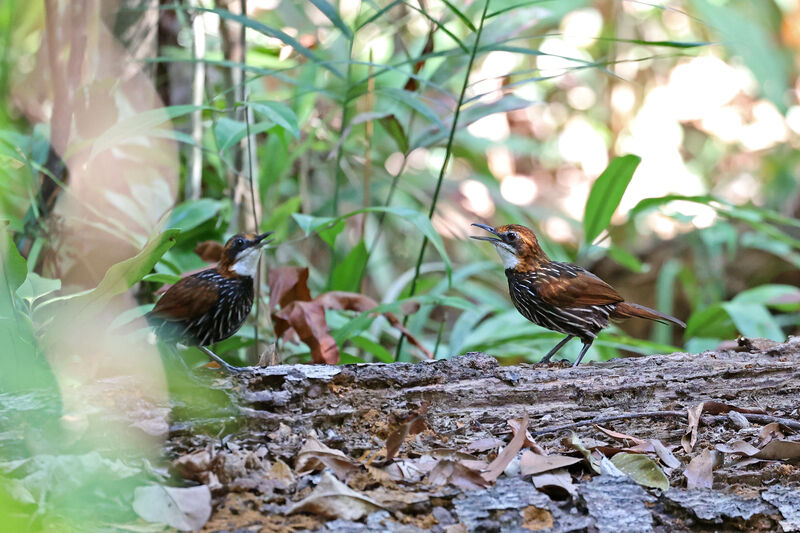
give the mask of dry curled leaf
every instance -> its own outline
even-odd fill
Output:
[[[709,414],[715,415],[726,414],[733,411],[735,412],[749,414],[766,414],[765,410],[757,409],[747,409],[715,401],[706,401],[704,404],[703,411]]]
[[[701,453],[694,457],[686,468],[684,474],[687,480],[687,488],[691,489],[696,488],[712,488],[713,482],[713,470],[721,461],[721,454],[714,450],[706,449]]]
[[[759,435],[759,447],[763,447],[771,441],[775,439],[780,439],[784,438],[785,434],[781,431],[779,422],[773,422],[765,425],[762,429]]]
[[[687,428],[681,440],[681,443],[686,453],[690,453],[696,444],[697,438],[698,428],[702,412],[704,407],[704,402],[688,409],[688,423]]]
[[[583,458],[558,455],[541,455],[528,450],[523,451],[520,463],[520,468],[522,476],[531,475],[538,475],[549,471],[561,469],[579,462],[583,461]]]
[[[557,499],[565,499],[568,497],[577,497],[578,493],[577,488],[572,482],[572,477],[565,468],[553,470],[553,471],[532,476],[531,480],[536,488]]]
[[[287,509],[289,514],[301,511],[309,512],[332,519],[357,520],[372,512],[383,509],[379,503],[365,495],[351,489],[334,477],[326,470],[322,475],[320,482],[308,496]]]
[[[596,428],[607,435],[615,439],[623,441],[628,441],[636,445],[641,445],[647,443],[648,441],[609,429],[603,427],[595,424],[595,428]]]
[[[273,315],[274,327],[277,336],[285,337],[293,332],[309,347],[313,363],[335,364],[339,362],[339,349],[329,330],[325,315],[325,309],[315,302],[295,301]]]
[[[386,460],[389,461],[393,459],[407,436],[419,433],[424,430],[427,426],[425,419],[429,403],[425,401],[416,412],[411,414],[394,429],[387,438],[386,443]]]
[[[192,531],[202,528],[211,516],[211,494],[209,489],[206,485],[184,488],[168,487],[161,484],[135,488],[132,506],[135,512],[146,521],[166,524],[181,531]]]
[[[440,460],[430,472],[428,478],[431,484],[436,485],[450,484],[467,491],[477,490],[488,486],[491,483],[483,477],[480,472],[465,465],[460,461]]]
[[[307,437],[306,441],[301,449],[298,453],[295,466],[295,471],[299,474],[304,474],[322,469],[326,467],[333,471],[339,479],[345,480],[355,472],[359,470],[359,466],[355,464],[352,460],[339,450],[333,449],[318,440],[313,433]]]
[[[308,268],[292,267],[278,267],[269,269],[268,279],[270,291],[270,298],[269,303],[270,309],[274,311],[279,306],[282,308],[295,301],[310,301],[311,297],[307,282],[309,274]]]
[[[780,439],[771,441],[757,453],[753,457],[758,459],[775,460],[792,460],[800,458],[800,442]]]
[[[527,439],[527,430],[528,419],[527,412],[521,421],[515,420],[509,420],[508,422],[515,434],[509,443],[490,464],[487,469],[482,475],[485,480],[489,482],[494,482],[519,452]]]
[[[224,245],[216,241],[210,240],[199,242],[194,249],[194,253],[200,257],[204,262],[211,263],[215,263],[219,261],[222,256]]]

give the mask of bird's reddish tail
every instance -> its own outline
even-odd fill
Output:
[[[628,318],[637,317],[657,321],[661,323],[672,323],[681,327],[685,328],[687,324],[676,318],[639,304],[626,302],[620,302],[613,311],[612,318]]]

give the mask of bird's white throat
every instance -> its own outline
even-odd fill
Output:
[[[239,253],[232,267],[232,270],[239,275],[244,276],[255,277],[258,263],[261,253],[261,247],[255,246],[256,247],[249,248]]]
[[[502,244],[496,244],[495,246],[497,251],[501,258],[505,269],[514,269],[517,265],[520,262],[515,253],[510,250]]]

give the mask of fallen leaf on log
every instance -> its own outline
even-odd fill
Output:
[[[776,422],[771,422],[773,423],[766,424],[762,429],[759,435],[759,447],[763,447],[767,444],[774,439],[782,439],[786,436],[783,433],[780,428],[780,423]]]
[[[712,488],[713,482],[713,470],[720,459],[720,454],[714,450],[706,449],[701,453],[694,457],[686,468],[684,474],[687,480],[687,488],[691,489],[696,488]]]
[[[553,471],[532,476],[531,480],[536,488],[552,497],[556,499],[563,500],[569,497],[577,497],[578,493],[577,488],[572,481],[572,477],[564,467]]]
[[[490,450],[496,449],[503,445],[504,441],[496,437],[486,437],[474,441],[468,445],[467,450],[471,451],[482,452]]]
[[[669,480],[659,466],[648,455],[623,452],[615,455],[611,460],[613,464],[637,483],[643,486],[659,489],[665,491],[669,489]]]
[[[746,409],[716,401],[706,401],[704,404],[703,411],[709,414],[716,415],[728,413],[732,411],[749,414],[766,414],[765,410],[757,409]]]
[[[639,445],[644,444],[648,442],[647,440],[634,437],[629,435],[605,428],[601,426],[595,424],[594,428],[596,428],[607,435],[615,439],[623,441],[629,441],[635,445]]]
[[[336,479],[329,471],[324,471],[318,484],[308,496],[291,506],[288,510],[288,514],[304,511],[320,515],[328,518],[348,520],[358,520],[370,513],[383,508],[379,503],[365,495],[351,489]]]
[[[523,444],[528,440],[527,435],[527,426],[528,420],[527,413],[521,421],[513,420],[509,420],[508,422],[514,432],[514,436],[510,442],[490,464],[486,471],[482,475],[485,480],[489,482],[494,482],[522,448]]]
[[[718,451],[729,454],[740,454],[749,456],[753,456],[759,452],[758,448],[742,440],[736,440],[729,443],[719,444],[714,447]]]
[[[704,402],[688,409],[688,426],[681,440],[681,443],[686,453],[691,453],[691,452],[695,445],[697,440],[698,427],[704,406]]]
[[[387,437],[385,446],[386,448],[386,460],[390,461],[395,457],[401,446],[407,436],[419,433],[424,430],[427,426],[424,418],[430,403],[424,402],[416,412],[410,415]]]
[[[599,460],[593,456],[591,451],[586,447],[576,433],[572,432],[571,433],[570,437],[562,439],[564,445],[573,449],[581,453],[586,461],[594,472],[598,474],[602,473],[601,465]]]
[[[681,466],[681,462],[675,457],[669,449],[665,447],[661,441],[657,439],[650,439],[650,442],[655,452],[661,460],[664,465],[673,469]]]
[[[204,485],[185,488],[178,488],[159,485],[153,485],[142,487],[137,487],[134,492],[133,509],[140,517],[149,522],[163,523],[181,531],[191,531],[199,529],[207,522],[211,515],[211,494],[208,487]]]
[[[459,461],[444,460],[440,460],[430,472],[428,478],[431,484],[436,485],[441,485],[450,484],[467,491],[477,490],[489,486],[490,482],[483,477],[481,473],[466,466]]]
[[[546,472],[563,468],[583,461],[583,458],[560,455],[543,455],[537,454],[526,449],[522,454],[520,466],[522,476],[531,475],[537,475]]]
[[[791,460],[800,458],[800,442],[796,441],[782,440],[772,440],[763,448],[752,457],[759,459],[774,460]]]
[[[527,424],[522,424],[523,421],[519,419],[513,419],[508,421],[508,423],[514,433],[518,432],[522,428],[524,427],[524,433],[525,439],[523,442],[523,447],[526,447],[539,454],[546,455],[546,451],[539,446],[534,440],[527,428]]]
[[[332,449],[319,441],[313,433],[307,437],[306,441],[301,449],[298,453],[295,465],[295,471],[301,475],[320,470],[326,467],[333,471],[338,478],[345,481],[350,475],[359,470],[359,466],[355,464],[352,460],[339,450]]]

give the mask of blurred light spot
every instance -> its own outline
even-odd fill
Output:
[[[742,89],[741,79],[735,69],[718,58],[706,56],[694,58],[687,62],[676,66],[671,72],[668,85],[670,107],[679,120],[695,120],[703,118],[708,112],[729,103]]]
[[[691,28],[690,23],[690,17],[686,14],[676,11],[665,9],[661,14],[661,18],[664,26],[672,32],[679,34],[687,34]]]
[[[628,113],[633,110],[636,101],[636,97],[633,89],[628,84],[615,84],[612,90],[611,97],[611,104],[615,111],[622,113]]]
[[[510,130],[505,113],[494,113],[478,120],[469,125],[467,129],[473,136],[488,139],[494,141],[501,141],[507,138],[510,134]]]
[[[500,51],[494,51],[489,53],[477,71],[470,77],[471,84],[468,89],[469,96],[480,96],[483,103],[490,103],[496,101],[502,98],[503,94],[501,90],[504,81],[504,77],[508,76],[519,64],[521,59],[518,55],[510,52]]]
[[[533,202],[536,197],[538,190],[536,183],[529,177],[512,175],[505,178],[501,181],[500,192],[504,199],[513,204],[522,206],[529,205]]]
[[[603,23],[603,18],[601,14],[597,9],[591,8],[580,9],[569,12],[562,20],[561,25],[561,30],[566,41],[573,46],[584,48],[595,43],[595,38],[601,34]]]
[[[697,228],[701,229],[709,227],[714,223],[717,218],[717,213],[711,206],[691,202],[677,201],[669,204],[677,212],[692,217],[692,224]]]
[[[571,175],[574,179],[573,183],[569,187],[566,194],[559,199],[564,212],[577,219],[584,213],[586,201],[588,197],[590,189],[590,182],[587,177],[578,171],[574,171]],[[559,177],[563,175],[560,169],[558,175]],[[583,181],[578,181],[579,177]]]
[[[460,183],[459,190],[465,199],[464,206],[465,208],[482,217],[487,217],[493,214],[495,209],[494,203],[490,195],[489,189],[483,183],[470,179]]]
[[[608,164],[608,154],[604,139],[590,124],[580,117],[575,117],[568,121],[558,139],[559,152],[566,161],[580,164],[586,174],[592,177],[599,176]]]
[[[596,96],[594,91],[590,88],[586,86],[575,86],[567,92],[567,99],[571,107],[577,110],[586,110],[592,107],[596,101]]]
[[[575,236],[568,222],[562,218],[553,216],[546,219],[543,224],[543,228],[546,234],[553,240],[559,242],[573,241]]]
[[[743,147],[748,150],[754,151],[766,149],[786,140],[787,136],[786,126],[783,117],[777,109],[772,103],[765,100],[761,100],[755,104],[752,111],[753,117],[753,122],[744,126],[740,141]]]
[[[251,0],[247,2],[247,11],[248,15],[256,13],[259,11],[266,11],[275,9],[279,4],[279,0]]]
[[[338,5],[338,12],[340,17],[345,20],[357,17],[358,14],[361,7],[361,0],[339,0]]]
[[[646,218],[645,225],[649,226],[655,234],[656,233],[662,240],[670,240],[676,237],[678,222],[660,213],[654,213]]]
[[[724,141],[729,143],[737,141],[741,135],[743,124],[743,120],[738,110],[731,106],[725,106],[711,111],[702,119],[701,124],[702,129]]]
[[[546,77],[555,76],[559,76],[585,63],[582,61],[576,61],[569,58],[584,60],[590,60],[591,56],[572,45],[568,44],[560,37],[548,37],[542,43],[539,50],[543,55],[537,57],[537,65],[541,71],[540,75]]]
[[[403,154],[399,152],[394,152],[388,156],[384,164],[386,171],[393,176],[396,176],[400,171],[402,169],[404,158]]]
[[[445,160],[446,152],[445,148],[441,147],[436,147],[429,150],[427,155],[426,162],[426,166],[430,169],[438,171],[443,165]]]
[[[759,202],[761,185],[758,179],[753,174],[746,172],[741,172],[725,186],[723,192],[726,198],[736,203],[740,203]]]
[[[408,158],[407,166],[411,169],[418,171],[424,170],[426,168],[428,157],[428,148],[417,148],[409,153]]]
[[[618,56],[618,62],[613,67],[616,74],[621,77],[627,80],[633,80],[640,70],[648,69],[652,61],[647,59],[642,60],[642,58],[647,58],[653,55],[651,51],[643,47],[636,46]]]
[[[796,134],[800,134],[800,106],[795,105],[789,108],[787,112],[786,118],[786,122],[789,128]]]
[[[499,179],[510,175],[514,173],[514,165],[513,156],[510,150],[506,146],[500,145],[490,147],[487,151],[487,161],[489,169],[493,176]]]

